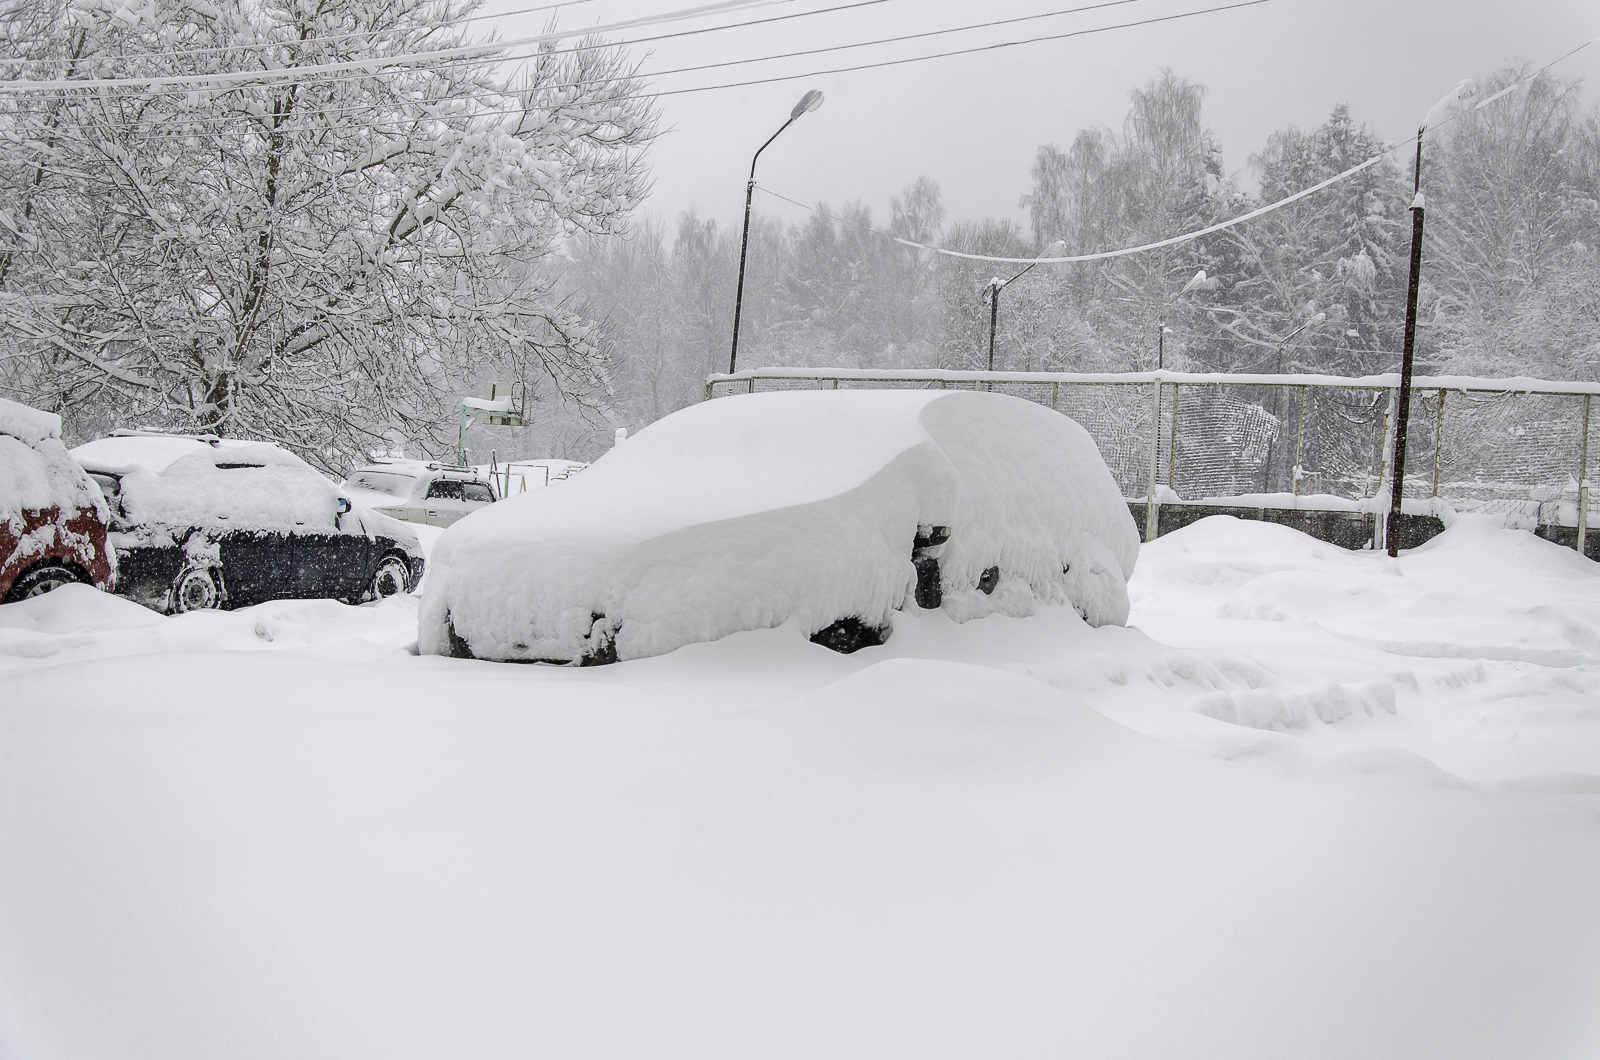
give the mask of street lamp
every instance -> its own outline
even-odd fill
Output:
[[[988,352],[988,370],[993,372],[997,322],[998,296],[1001,290],[1030,271],[1040,262],[1036,259],[1004,282],[997,277],[992,278],[986,286],[990,294],[991,312]],[[1065,240],[1057,240],[1048,246],[1038,257],[1044,259],[1063,255],[1066,248]]]
[[[748,180],[736,297],[735,314],[729,368],[729,374],[735,372],[742,306],[742,291],[745,275],[749,228],[757,160],[766,147],[803,114],[816,110],[823,102],[823,94],[816,90],[808,90],[794,107],[788,120],[770,137],[762,144],[753,157]]]
[[[1476,93],[1476,84],[1469,79],[1460,82],[1428,111],[1418,129],[1414,170],[1414,197],[1410,208],[1413,214],[1412,237],[1400,386],[1397,397],[1390,507],[1385,520],[1385,539],[1388,556],[1395,557],[1398,553],[1397,534],[1401,510],[1411,387],[1424,223],[1424,197],[1420,190],[1423,139],[1427,130],[1445,120],[1453,109]]]

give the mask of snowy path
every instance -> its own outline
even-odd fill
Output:
[[[1600,1046],[1600,579],[1595,566],[1530,537],[1464,524],[1400,561],[1339,551],[1278,527],[1210,520],[1146,547],[1132,586],[1135,629],[1087,629],[1069,612],[955,625],[937,613],[902,616],[888,645],[841,658],[784,629],[745,633],[661,657],[586,671],[413,657],[415,599],[357,608],[307,601],[164,620],[86,589],[0,610],[0,1057],[578,1056],[1595,1057]]]

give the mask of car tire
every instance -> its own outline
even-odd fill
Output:
[[[396,554],[388,554],[381,559],[370,581],[366,595],[366,600],[378,600],[410,591],[411,574],[408,562],[402,557]]]
[[[41,563],[30,568],[14,580],[4,599],[4,603],[12,603],[38,596],[70,583],[88,583],[88,578],[72,567],[54,563]]]
[[[211,568],[191,567],[181,571],[172,584],[170,612],[176,614],[218,608],[221,602],[221,590],[216,574]]]

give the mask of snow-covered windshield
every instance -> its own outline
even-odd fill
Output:
[[[390,472],[362,471],[352,475],[347,481],[347,485],[354,488],[366,489],[399,497],[409,496],[416,480],[415,476],[401,474]]]

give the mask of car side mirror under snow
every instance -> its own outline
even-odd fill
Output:
[[[348,513],[352,510],[352,502],[348,499],[342,497],[338,499],[337,511],[340,515]]]

